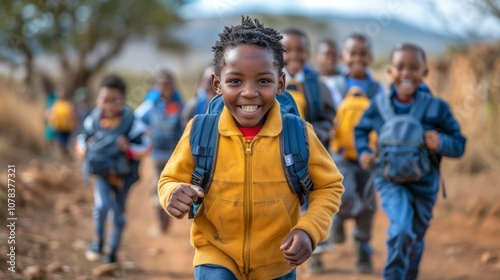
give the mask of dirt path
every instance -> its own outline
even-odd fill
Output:
[[[481,264],[481,257],[488,252],[500,256],[500,228],[493,220],[489,223],[483,222],[482,228],[476,228],[470,223],[465,223],[463,215],[443,213],[438,202],[435,218],[426,239],[427,243],[426,251],[421,266],[421,274],[419,279],[482,279],[486,280],[500,279],[500,263],[492,264]],[[153,280],[168,279],[193,279],[192,261],[193,251],[189,244],[189,233],[190,221],[185,219],[173,222],[169,233],[162,236],[150,236],[151,230],[155,225],[149,200],[149,187],[144,184],[135,187],[128,205],[129,221],[124,244],[127,258],[135,262],[139,270],[130,272],[126,276],[137,277],[129,279],[149,279]],[[375,273],[369,276],[354,274],[354,256],[352,240],[335,248],[332,252],[325,255],[324,259],[326,272],[319,275],[309,275],[305,266],[298,267],[298,279],[315,279],[322,280],[331,279],[362,280],[381,279],[380,275],[385,259],[385,233],[387,226],[387,221],[383,212],[378,210],[375,223],[373,245],[375,251],[373,258]],[[352,228],[352,224],[348,223],[348,228]]]
[[[43,279],[74,279],[83,280],[106,279],[131,279],[144,280],[193,279],[192,257],[194,252],[189,243],[189,230],[191,221],[186,219],[173,222],[168,233],[164,235],[155,234],[156,225],[150,200],[151,185],[155,182],[148,170],[154,170],[150,162],[146,161],[142,166],[144,173],[140,182],[132,188],[127,206],[128,221],[124,236],[122,249],[119,256],[123,266],[112,278],[94,277],[93,270],[99,265],[84,260],[84,252],[92,234],[91,208],[92,204],[92,189],[70,180],[57,187],[38,184],[23,187],[24,204],[18,230],[18,256],[19,272],[30,266],[39,266],[46,269],[58,262],[60,267]],[[500,204],[491,205],[474,198],[470,208],[461,205],[468,200],[467,193],[463,193],[458,197],[449,198],[446,202],[439,201],[435,213],[435,218],[426,239],[427,245],[421,267],[420,279],[431,280],[445,279],[468,280],[487,280],[500,279]],[[385,259],[385,234],[387,223],[384,212],[379,211],[376,216],[373,243],[374,252],[373,259],[375,273],[371,275],[358,275],[354,273],[354,256],[352,239],[324,255],[325,273],[318,275],[308,275],[305,265],[298,268],[298,279],[313,279],[324,280],[331,279],[364,280],[379,279]],[[30,279],[1,270],[0,279]],[[481,189],[486,196],[498,197],[493,179],[490,189]],[[5,240],[2,236],[0,240],[0,260],[4,261],[7,248]],[[467,187],[478,179],[472,177],[470,182],[460,182]],[[19,171],[28,169],[19,162]],[[0,229],[0,235],[6,236],[5,229]],[[464,213],[464,209],[473,209],[472,213]],[[352,229],[352,223],[347,223],[348,229]],[[491,217],[484,213],[497,213]],[[450,180],[449,185],[459,184]]]

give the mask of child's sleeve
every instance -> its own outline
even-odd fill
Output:
[[[439,100],[441,111],[442,120],[439,124],[439,135],[440,145],[439,149],[437,153],[442,156],[451,157],[458,157],[462,156],[465,150],[465,145],[466,141],[465,137],[461,134],[460,127],[453,115],[448,104],[441,100]]]
[[[178,144],[160,176],[158,184],[158,193],[160,204],[165,210],[172,193],[176,188],[183,184],[191,184],[191,177],[195,166],[194,159],[191,152],[189,136],[192,123],[192,119],[187,125],[181,138]]]
[[[376,128],[374,128],[374,119],[378,112],[375,102],[371,102],[370,106],[368,108],[364,113],[361,119],[358,124],[355,128],[355,145],[359,157],[364,153],[374,153],[369,146],[369,133]]]
[[[134,112],[135,117],[139,119],[145,124],[148,126],[151,125],[151,121],[149,116],[150,116],[152,111],[154,108],[154,104],[151,100],[147,100],[137,107],[137,108]]]
[[[81,158],[85,157],[86,149],[87,151],[87,140],[91,131],[93,130],[93,119],[92,114],[89,114],[84,120],[82,126],[82,131],[81,133],[77,135],[75,143],[75,151],[80,158]]]
[[[342,183],[343,178],[329,154],[317,137],[314,134],[312,126],[307,123],[310,152],[308,170],[314,185],[309,197],[309,204],[307,212],[300,218],[294,229],[300,229],[308,233],[313,242],[313,248],[317,243],[326,239],[332,220],[333,215],[338,211],[340,204],[340,198],[344,190]]]
[[[130,140],[130,144],[128,152],[130,156],[134,159],[138,159],[144,156],[150,152],[152,148],[151,140],[149,136],[146,132],[146,126],[141,120],[136,118],[128,135],[128,137]]]

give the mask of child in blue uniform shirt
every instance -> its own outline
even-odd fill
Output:
[[[380,96],[388,101],[395,115],[407,114],[411,111],[419,111],[423,115],[420,121],[425,132],[423,136],[425,146],[433,162],[429,171],[418,180],[402,183],[390,180],[378,173],[375,178],[374,183],[381,196],[381,207],[385,211],[390,222],[387,243],[387,259],[383,274],[384,279],[416,279],[418,274],[418,266],[423,253],[424,245],[424,236],[428,228],[439,188],[440,177],[439,166],[442,157],[459,157],[464,153],[466,139],[461,134],[459,125],[453,116],[449,106],[442,100],[429,94],[419,86],[427,73],[425,52],[418,46],[411,44],[403,44],[398,46],[392,51],[390,64],[388,71],[392,80],[390,96]],[[355,131],[356,145],[361,166],[367,169],[372,168],[378,155],[373,154],[368,145],[368,135],[370,131],[375,130],[380,134],[384,121],[383,115],[379,110],[376,102],[372,102],[370,106],[365,112]],[[424,103],[418,102],[424,98],[430,99],[423,108],[411,108]]]

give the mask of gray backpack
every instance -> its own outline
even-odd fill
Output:
[[[110,129],[101,128],[99,123],[101,114],[100,109],[94,109],[91,114],[92,120],[92,127],[90,131],[86,131],[86,138],[87,148],[85,162],[86,173],[97,175],[104,177],[113,176],[120,176],[122,177],[130,175],[135,171],[133,163],[124,152],[120,151],[116,141],[122,135],[127,136],[133,126],[134,116],[129,108],[125,107],[121,123],[116,128]]]
[[[428,94],[418,94],[408,114],[395,114],[394,109],[391,103],[389,95],[378,95],[375,99],[376,105],[384,123],[379,131],[378,138],[378,166],[382,176],[387,180],[402,183],[416,182],[431,170],[431,162],[429,153],[425,145],[424,138],[424,129],[421,122],[431,98]]]

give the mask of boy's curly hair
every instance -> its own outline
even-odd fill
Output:
[[[394,55],[395,52],[405,50],[409,51],[413,51],[420,54],[422,58],[424,63],[426,63],[426,54],[424,50],[419,46],[415,44],[411,43],[400,43],[393,47],[392,51],[391,49],[390,58],[390,62],[392,62]]]
[[[108,74],[108,75],[104,77],[101,81],[100,86],[102,88],[109,88],[118,90],[123,96],[125,96],[127,87],[125,82],[119,75],[115,74]]]
[[[272,28],[266,28],[256,19],[253,20],[249,17],[242,16],[242,22],[240,25],[227,27],[226,25],[223,32],[219,34],[219,39],[212,48],[214,55],[213,61],[216,75],[220,75],[221,66],[225,65],[224,56],[225,51],[236,47],[240,45],[249,44],[258,46],[271,51],[273,54],[274,60],[274,64],[279,68],[280,74],[285,64],[283,53],[285,49],[281,42],[282,36],[279,32]]]
[[[345,39],[344,44],[345,44],[350,40],[355,40],[366,44],[371,52],[372,50],[372,43],[368,36],[363,35],[365,34],[354,32],[356,33],[352,33]]]

